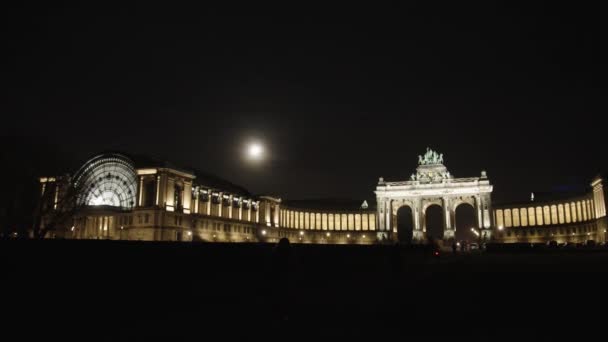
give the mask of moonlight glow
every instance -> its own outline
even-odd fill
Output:
[[[257,143],[250,143],[247,149],[247,155],[250,159],[255,160],[261,160],[264,154],[264,148],[261,144]]]

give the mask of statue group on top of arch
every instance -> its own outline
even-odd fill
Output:
[[[422,156],[419,156],[419,166],[416,173],[412,174],[410,177],[411,181],[428,182],[441,182],[453,178],[452,176],[443,164],[443,155],[434,151],[427,147],[426,155]]]
[[[443,154],[439,154],[428,147],[427,148],[425,156],[419,155],[419,165],[433,165],[442,164],[443,162]]]

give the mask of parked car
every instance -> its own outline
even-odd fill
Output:
[[[472,243],[469,245],[469,249],[472,250],[470,251],[477,250],[479,249],[479,245],[476,243]]]

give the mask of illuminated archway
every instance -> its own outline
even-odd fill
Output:
[[[391,235],[394,242],[398,239],[397,212],[402,206],[406,205],[412,208],[414,225],[413,240],[422,243],[427,242],[426,210],[431,206],[439,206],[441,211],[443,234],[434,233],[432,237],[437,238],[441,234],[444,240],[449,241],[455,239],[455,208],[464,202],[473,205],[479,233],[486,239],[491,239],[493,229],[492,222],[491,194],[493,189],[485,171],[481,171],[481,177],[456,178],[449,172],[444,164],[444,155],[427,148],[426,155],[418,157],[418,166],[408,181],[387,182],[381,177],[375,192],[378,205],[378,236]]]
[[[397,210],[396,218],[397,222],[397,238],[400,243],[408,244],[412,242],[413,233],[414,229],[414,224],[413,211],[410,206],[403,206]]]
[[[459,241],[465,240],[471,242],[477,241],[478,237],[470,228],[474,228],[478,232],[478,226],[476,220],[476,215],[474,206],[471,203],[463,202],[455,206],[455,232],[456,240]]]
[[[95,157],[85,163],[78,172],[74,175],[74,185],[79,192],[77,204],[85,206],[111,206],[126,209],[130,209],[135,206],[137,183],[137,177],[135,169],[131,160],[125,156],[120,154],[104,154]]]
[[[444,223],[443,210],[441,206],[437,204],[431,204],[425,209],[424,216],[424,221],[425,225],[424,230],[426,234],[427,239],[434,241],[443,239],[444,235]]]

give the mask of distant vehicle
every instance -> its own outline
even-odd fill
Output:
[[[553,248],[557,248],[558,246],[558,242],[554,240],[547,242],[548,247]]]
[[[597,245],[595,240],[587,240],[586,245],[588,247],[596,247],[596,245]]]
[[[469,246],[469,247],[471,251],[473,250],[477,250],[479,249],[479,245],[476,243],[471,243]]]

